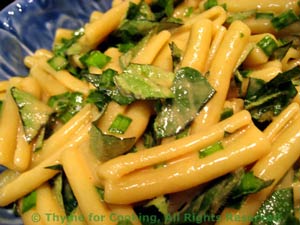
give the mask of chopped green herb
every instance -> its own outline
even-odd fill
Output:
[[[53,50],[56,57],[57,55],[64,56],[68,54],[66,54],[68,50],[68,49],[72,47],[72,45],[76,43],[80,37],[84,35],[84,30],[85,29],[81,28],[75,31],[70,39],[62,39],[61,43],[55,45]]]
[[[144,206],[147,207],[155,206],[162,215],[164,215],[165,219],[167,217],[169,213],[168,210],[169,203],[167,198],[164,196],[159,196],[149,201],[149,202]]]
[[[273,183],[274,180],[268,180],[266,181],[259,178],[254,175],[253,172],[248,172],[244,173],[239,183],[232,191],[231,197],[234,198],[239,198],[239,197],[253,193],[255,193],[269,186]]]
[[[208,146],[205,148],[199,151],[199,157],[202,158],[203,158],[214,153],[223,149],[224,149],[224,148],[221,142],[217,142],[213,144]]]
[[[72,189],[70,184],[67,179],[65,175],[63,176],[62,185],[62,196],[64,204],[65,212],[66,210],[66,215],[70,215],[73,211],[75,209],[78,207],[78,203]]]
[[[185,9],[184,16],[187,17],[191,16],[194,10],[194,8],[192,7],[188,7]]]
[[[161,111],[158,113],[154,123],[154,127],[155,133],[157,138],[160,138],[175,135],[184,130],[195,117],[198,112],[210,99],[214,95],[215,91],[211,86],[205,77],[201,75],[198,71],[189,67],[185,67],[178,70],[175,75],[175,79],[171,88],[174,98],[164,102],[161,108]]]
[[[213,7],[218,5],[218,1],[216,0],[207,0],[204,4],[204,9],[207,10]]]
[[[127,52],[135,46],[135,44],[133,43],[129,43],[131,42],[127,43],[121,44],[123,43],[117,44],[117,46],[120,52],[125,53]]]
[[[46,169],[57,170],[62,171],[63,168],[61,164],[57,164],[53,165],[45,167]]]
[[[293,10],[288,10],[275,17],[271,20],[271,22],[273,26],[276,30],[280,30],[297,21],[299,21],[299,19],[298,17]]]
[[[13,86],[10,90],[13,97],[17,105],[22,122],[26,139],[27,142],[31,142],[39,133],[41,128],[45,126],[48,122],[50,117],[53,112],[53,109],[32,95]]]
[[[130,125],[132,121],[132,119],[121,114],[118,114],[110,126],[108,130],[109,132],[117,134],[124,134]]]
[[[35,191],[33,191],[27,195],[23,197],[22,203],[22,207],[21,212],[24,213],[28,211],[36,206],[37,194],[37,192]]]
[[[245,99],[245,108],[251,112],[252,118],[259,122],[271,121],[273,116],[277,115],[290,103],[297,93],[295,86],[293,84],[293,80],[300,78],[300,67],[296,66],[290,70],[280,73],[274,78],[268,82],[262,85],[257,86],[255,89],[251,90],[251,95],[250,92],[250,88]],[[254,78],[251,78],[249,87],[251,87],[251,81]],[[254,87],[252,84],[252,88]]]
[[[292,46],[293,45],[293,41],[288,41],[290,42],[284,43],[280,45],[274,50],[272,55],[270,59],[273,60],[275,59],[282,60],[285,56],[288,51]]]
[[[294,217],[293,204],[293,196],[292,189],[290,188],[284,188],[286,189],[281,189],[275,190],[261,206],[254,217],[253,224],[254,225],[280,225],[293,224],[288,222],[291,217]],[[299,225],[299,220],[298,223],[294,223]]]
[[[58,56],[55,56],[51,58],[47,61],[50,66],[55,70],[57,71],[65,69],[68,65],[69,63],[67,59],[66,58],[66,57],[60,55],[56,55]]]
[[[259,46],[267,56],[270,57],[273,53],[278,47],[278,46],[276,42],[271,36],[267,35],[263,37],[257,44],[258,48]]]
[[[173,64],[173,71],[176,71],[176,69],[182,60],[183,55],[183,51],[180,49],[178,47],[174,42],[172,42],[169,44],[170,50],[171,48],[171,53]]]
[[[189,135],[190,128],[188,127],[182,131],[175,136],[176,139],[179,139],[185,137]]]
[[[104,188],[100,187],[96,187],[98,186],[95,187],[97,192],[99,195],[101,200],[104,201]]]
[[[42,127],[38,135],[37,136],[34,146],[34,152],[41,150],[43,146],[45,136],[46,130],[46,128],[44,127]]]
[[[143,134],[143,144],[146,148],[150,148],[156,145],[156,141],[152,134],[149,132],[147,132]]]
[[[266,13],[260,12],[256,12],[255,17],[257,19],[270,19],[270,20],[274,18],[274,14],[272,13]]]
[[[169,87],[166,87],[166,84],[171,84],[174,78],[174,74],[172,72],[168,72],[158,67],[152,65],[140,64],[131,64],[119,75],[114,77],[115,83],[120,90],[123,94],[128,96],[132,96],[136,99],[149,99],[170,98],[174,97],[172,92]]]
[[[93,124],[89,134],[90,136],[90,148],[93,153],[99,160],[103,162],[130,151],[134,145],[135,143],[135,138],[119,138],[115,136],[111,135],[107,135],[105,134],[98,128],[94,125]]]
[[[231,108],[224,108],[222,113],[221,116],[220,120],[222,121],[223,120],[227,118],[228,118],[233,115],[233,109]]]
[[[56,118],[58,118],[61,122],[65,123],[71,119],[84,105],[84,97],[82,93],[76,92],[67,92],[62,94],[51,96],[48,101],[48,105],[52,108],[54,109]]]
[[[49,180],[49,183],[51,187],[55,198],[56,198],[62,209],[64,209],[64,205],[62,193],[63,183],[63,176],[62,172],[60,174],[59,172],[56,176]],[[62,167],[61,166],[61,171],[62,171]]]
[[[85,101],[86,103],[90,103],[96,105],[99,111],[102,112],[105,110],[107,105],[110,100],[106,94],[100,91],[96,90],[92,90],[87,97]]]
[[[104,54],[98,50],[94,50],[90,52],[85,54],[86,55],[81,56],[79,60],[81,61],[81,63],[87,67],[94,66],[92,67],[103,68],[111,59],[112,58]]]
[[[91,95],[89,100],[94,101],[94,99],[97,103],[97,98],[99,98],[99,101],[97,106],[102,108],[101,105],[105,106],[105,103],[107,103],[111,100],[113,100],[119,104],[124,105],[126,105],[132,103],[135,99],[131,96],[125,95],[120,92],[119,88],[117,88],[114,82],[114,76],[118,75],[117,74],[117,72],[111,69],[107,69],[100,75],[85,73],[81,76],[85,79],[92,84],[97,88],[97,91],[90,93],[90,95]]]

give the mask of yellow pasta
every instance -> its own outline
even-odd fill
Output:
[[[231,77],[235,64],[238,60],[238,58],[246,44],[250,35],[250,31],[248,27],[241,22],[236,21],[229,27],[227,32],[218,50],[210,68],[210,74],[208,79],[211,84],[217,92],[208,104],[204,108],[196,118],[192,125],[192,133],[196,133],[200,130],[219,121],[222,108],[225,101],[230,82]]]
[[[170,32],[166,31],[161,31],[159,34],[152,36],[144,48],[140,51],[138,53],[132,60],[132,63],[143,64],[148,64],[152,62],[157,54],[164,45],[169,39],[171,35]]]
[[[200,149],[219,140],[224,137],[224,132],[229,132],[231,133],[244,126],[248,125],[250,122],[250,118],[249,114],[245,111],[243,111],[233,117],[223,121],[208,129],[191,136],[169,143],[155,147],[146,151],[143,151],[118,157],[100,165],[99,169],[99,173],[101,177],[108,178],[118,178],[131,172],[135,170],[141,169],[159,163],[164,162],[170,159],[175,158],[195,150],[196,149]]]
[[[38,66],[34,66],[30,71],[31,76],[35,78],[39,84],[41,86],[44,93],[47,97],[64,93],[68,91],[68,88],[63,85],[53,77]]]
[[[80,38],[80,43],[84,48],[85,49],[89,50],[94,48],[102,41],[103,41],[106,36],[118,27],[126,12],[128,7],[129,1],[125,1],[115,7],[112,8],[102,15],[101,20],[97,20],[92,23],[90,23],[86,24],[85,28],[85,32],[84,36]]]
[[[62,156],[61,161],[67,176],[70,183],[73,188],[73,191],[78,201],[79,206],[83,214],[87,224],[106,224],[104,225],[114,224],[109,218],[110,211],[107,205],[101,200],[99,195],[97,192],[96,187],[91,181],[89,172],[87,168],[86,162],[84,162],[78,150],[79,149],[71,149],[65,151]],[[94,204],[90,204],[91,201]]]
[[[203,72],[204,72],[205,62],[207,58],[211,40],[212,38],[212,25],[210,20],[199,20],[192,26],[189,38],[189,44],[187,49],[186,50],[182,60],[181,65],[183,67],[188,66],[198,70],[198,71]]]
[[[26,141],[25,134],[21,123],[21,119],[19,119],[19,124],[16,143],[16,147],[14,155],[14,165],[16,170],[19,171],[24,171],[28,168],[29,168],[31,161],[32,151],[33,145],[31,144]]]
[[[16,105],[12,97],[10,92],[7,92],[5,98],[4,103],[1,114],[0,125],[0,164],[12,169],[14,167],[13,164],[13,159],[16,146],[16,141],[17,131],[19,123],[19,119],[18,110]],[[10,121],[9,123],[6,121]]]
[[[201,159],[194,157],[188,160],[168,165],[158,170],[154,168],[147,170],[130,174],[115,181],[109,180],[105,182],[105,199],[107,202],[114,203],[127,204],[168,193],[180,191],[208,181],[213,178],[221,176],[244,165],[243,163],[248,164],[255,161],[269,151],[270,145],[263,135],[255,129],[249,127],[250,136],[254,139],[249,139],[249,135],[244,135],[244,138],[240,138],[240,140],[221,151]],[[169,180],[167,184],[165,184],[165,179]],[[241,158],[245,159],[242,161],[239,159]],[[160,176],[160,180],[156,178]]]
[[[53,194],[49,184],[44,184],[37,188],[36,193],[37,196],[36,209],[40,216],[41,214],[41,220],[43,220],[45,224],[51,224],[55,225],[62,224],[67,224],[67,217],[65,213],[60,204]]]

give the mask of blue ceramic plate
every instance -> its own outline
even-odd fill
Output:
[[[0,12],[0,80],[5,80],[12,76],[27,75],[28,71],[23,64],[23,60],[24,56],[32,54],[37,49],[42,48],[51,49],[56,28],[78,29],[86,22],[88,21],[90,13],[95,10],[105,11],[111,7],[111,0],[16,0]],[[17,225],[22,224],[21,220],[13,215],[12,211],[0,208],[0,225]],[[0,166],[0,171],[4,170]]]

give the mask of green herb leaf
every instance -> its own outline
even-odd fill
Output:
[[[204,9],[207,10],[213,7],[218,5],[218,1],[216,0],[207,0],[204,4]]]
[[[47,169],[55,170],[62,171],[63,168],[61,164],[57,164],[53,165],[45,167]]]
[[[286,43],[285,43],[279,46],[278,47],[278,48],[274,50],[272,54],[270,59],[273,60],[277,60],[275,59],[281,60],[283,59],[288,51],[292,46],[293,45],[293,41],[291,41]]]
[[[90,92],[85,101],[87,103],[93,104],[97,106],[97,107],[100,112],[104,112],[107,106],[110,101],[110,99],[106,94],[102,92],[97,90],[94,90]]]
[[[270,57],[273,53],[278,47],[277,43],[275,41],[271,36],[267,35],[263,37],[257,44],[258,48],[259,46],[267,56]]]
[[[130,95],[137,99],[149,99],[168,98],[172,98],[173,94],[169,88],[165,86],[172,83],[174,77],[173,73],[165,71],[157,67],[151,65],[141,64],[131,64],[119,75],[114,77],[115,83],[124,95]]]
[[[221,121],[227,118],[228,118],[234,114],[232,113],[234,113],[232,108],[224,108],[221,115],[220,119]]]
[[[111,59],[112,58],[104,54],[98,50],[94,50],[88,53],[87,53],[79,58],[79,59],[83,65],[84,65],[87,67],[94,66],[92,67],[103,68]]]
[[[222,144],[221,142],[217,142],[213,144],[208,146],[205,148],[200,150],[199,153],[199,157],[202,158],[203,158],[214,153],[223,149],[224,149]]]
[[[273,180],[268,180],[266,181],[259,178],[254,175],[253,172],[248,172],[244,174],[243,175],[241,179],[241,180],[237,186],[233,189],[231,197],[235,199],[236,198],[253,193],[255,193],[269,186],[273,183]]]
[[[293,10],[288,10],[275,17],[271,20],[271,22],[273,26],[277,31],[282,29],[295,22],[299,20],[298,16],[297,16]]]
[[[289,104],[297,93],[295,86],[293,84],[293,80],[300,78],[300,67],[297,66],[286,72],[280,73],[274,78],[268,82],[262,85],[256,86],[258,87],[252,90],[250,95],[250,88],[248,92],[245,101],[245,108],[251,112],[252,118],[260,122],[271,121],[273,116],[277,115]],[[252,81],[252,77],[250,81]]]
[[[37,195],[36,191],[33,191],[27,195],[23,197],[22,203],[22,207],[21,212],[24,213],[28,211],[36,206]]]
[[[169,45],[170,49],[171,49],[171,53],[173,64],[173,71],[174,71],[178,70],[176,69],[182,60],[183,56],[183,51],[177,47],[177,45],[173,42],[172,41]]]
[[[15,87],[12,87],[10,90],[13,97],[17,105],[23,125],[25,136],[27,142],[31,142],[39,133],[41,128],[45,126],[49,120],[50,117],[54,110],[48,106],[34,96]]]
[[[98,186],[95,187],[97,192],[99,195],[101,200],[104,201],[104,188],[100,187],[96,187]]]
[[[187,67],[179,69],[176,73],[175,78],[173,85],[171,89],[175,97],[169,101],[166,101],[163,105],[155,120],[154,127],[155,132],[157,137],[160,138],[174,135],[185,129],[188,124],[194,119],[196,115],[203,106],[208,102],[210,98],[214,95],[215,91],[211,86],[205,77],[202,76],[197,70]]]
[[[272,13],[266,13],[260,12],[256,12],[255,17],[257,19],[270,19],[270,20],[274,18],[274,14]]]
[[[69,63],[66,57],[64,56],[58,55],[56,55],[54,56],[47,61],[50,66],[55,70],[57,71],[65,69],[69,64]]]
[[[46,132],[46,128],[44,127],[43,126],[40,130],[40,131],[37,136],[36,139],[34,146],[34,152],[36,152],[42,149],[45,137]]]
[[[59,56],[63,56],[67,55],[67,53],[68,49],[72,47],[77,42],[80,37],[84,35],[84,30],[85,29],[81,28],[75,31],[70,39],[63,39],[61,42],[61,43],[55,45],[53,50],[55,55],[56,56],[61,55]]]
[[[134,146],[135,142],[135,138],[119,138],[115,136],[111,135],[107,135],[105,134],[99,129],[94,125],[92,125],[92,127],[90,131],[90,146],[91,150],[99,160],[104,161],[106,161],[115,157],[123,154],[129,151]]]
[[[108,130],[109,132],[117,134],[124,134],[128,128],[132,121],[132,119],[121,114],[118,114],[110,126]]]
[[[119,104],[124,105],[130,104],[131,103],[135,100],[132,96],[128,96],[121,93],[119,89],[116,86],[114,82],[114,78],[117,74],[117,72],[111,69],[107,69],[100,75],[98,75],[86,73],[82,75],[84,79],[85,79],[92,84],[97,88],[97,92],[91,92],[88,101],[96,101],[97,103],[97,98],[99,98],[98,105],[96,104],[97,105],[99,109],[106,105],[105,103],[107,103],[111,100],[113,100]]]
[[[274,191],[266,201],[262,204],[260,208],[257,212],[252,223],[254,225],[272,225],[276,224],[281,225],[292,224],[287,222],[289,218],[293,217],[293,196],[292,189],[290,188],[286,188],[284,189],[279,189]],[[299,222],[295,224],[299,224]]]
[[[78,203],[72,190],[71,186],[68,181],[65,175],[63,175],[62,186],[62,195],[64,206],[66,213],[66,215],[70,215],[74,210],[75,209],[78,207]]]
[[[48,101],[48,105],[55,110],[56,119],[57,117],[61,122],[65,123],[71,119],[77,112],[79,112],[84,105],[84,97],[82,93],[76,92],[67,92],[62,94],[51,96]]]

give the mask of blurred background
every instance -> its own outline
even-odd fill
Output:
[[[12,0],[1,0],[0,3],[0,10],[10,3],[14,1]]]

